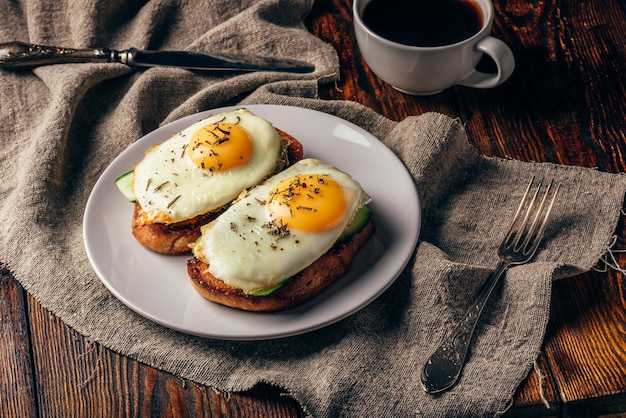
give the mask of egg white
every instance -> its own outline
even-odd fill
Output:
[[[228,284],[249,293],[272,287],[293,276],[307,267],[329,250],[352,219],[355,212],[368,198],[359,184],[347,174],[324,162],[314,159],[304,159],[266,181],[252,190],[214,221],[202,228],[202,236],[193,249],[195,256],[209,265],[209,273]],[[265,202],[274,185],[286,178],[299,174],[326,174],[339,183],[346,200],[347,209],[341,222],[332,229],[321,232],[307,232],[294,229],[290,229],[279,235],[272,233],[268,227],[273,221],[265,206]]]
[[[146,219],[151,222],[173,223],[196,217],[219,208],[231,202],[245,189],[254,185],[266,178],[274,169],[280,155],[281,143],[280,136],[270,122],[253,114],[244,108],[238,110],[212,115],[191,125],[161,144],[156,146],[147,152],[143,160],[136,165],[134,171],[134,192]],[[253,153],[246,163],[228,171],[212,171],[197,167],[185,152],[185,148],[196,131],[206,125],[222,121],[236,123],[247,131],[253,141]]]

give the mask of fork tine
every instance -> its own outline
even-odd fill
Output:
[[[527,230],[527,226],[531,215],[534,211],[537,198],[539,191],[541,188],[543,181],[540,181],[538,186],[533,195],[532,199],[529,204],[526,210],[524,218],[521,224],[518,228],[515,242],[513,247],[516,251],[526,246],[527,242],[526,238],[531,235],[526,231],[531,231],[535,224],[533,223],[530,230]],[[533,179],[529,186],[529,188],[532,184]],[[539,213],[540,213],[542,208],[540,208]],[[537,220],[536,216],[534,222]]]
[[[547,202],[553,188],[554,188],[552,179],[542,197],[538,199],[543,182],[541,179],[529,202],[535,178],[532,177],[527,187],[517,210],[510,228],[502,245],[503,248],[512,250],[527,255],[531,254],[535,252],[543,235],[548,219],[557,196],[560,185],[558,184],[546,209]]]
[[[540,239],[540,235],[535,235],[535,231],[540,220],[540,217],[545,207],[546,201],[551,189],[552,185],[552,180],[548,185],[547,189],[544,194],[539,207],[535,214],[533,221],[530,227],[526,231],[522,231],[524,235],[523,245],[517,249],[523,249],[523,254],[528,254],[530,249],[532,249],[531,241],[536,238]],[[540,183],[535,193],[535,199],[538,194],[542,184]],[[528,216],[534,210],[534,206],[528,209]]]
[[[557,184],[556,189],[555,189],[550,202],[544,213],[545,205],[553,185],[551,180],[541,202],[541,206],[535,217],[532,227],[525,241],[525,246],[524,254],[531,254],[535,252],[542,238],[550,215],[560,188],[560,184]],[[534,231],[540,221],[541,223],[535,235]],[[542,212],[544,212],[542,218],[540,219]],[[526,248],[529,246],[530,244],[530,248]],[[532,246],[531,244],[532,239]]]
[[[506,247],[510,246],[511,240],[514,236],[517,230],[517,223],[518,223],[523,210],[526,205],[527,200],[530,192],[531,187],[534,181],[534,177],[532,177],[527,187],[520,203],[515,214],[509,230],[503,242]]]

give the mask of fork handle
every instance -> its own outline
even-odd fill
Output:
[[[424,364],[421,374],[421,381],[425,391],[432,394],[444,391],[452,387],[457,381],[464,366],[469,346],[478,320],[486,303],[499,280],[508,267],[508,263],[501,261],[494,272],[490,276],[473,303],[466,313],[463,319]]]

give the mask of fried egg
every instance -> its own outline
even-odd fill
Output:
[[[195,257],[208,264],[209,273],[228,284],[249,293],[274,286],[302,271],[330,249],[352,219],[356,211],[370,200],[358,183],[347,174],[324,162],[310,158],[302,160],[253,189],[212,222],[202,227],[202,235],[193,249]]]
[[[146,223],[172,223],[190,219],[217,209],[231,202],[245,189],[260,182],[272,173],[279,159],[281,150],[281,137],[270,122],[244,109],[239,109],[210,116],[191,125],[161,144],[151,148],[135,167],[133,188],[136,198],[142,209],[142,220]]]

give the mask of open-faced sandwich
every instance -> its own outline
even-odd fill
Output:
[[[370,199],[358,183],[347,174],[330,165],[315,159],[303,159],[254,188],[239,199],[216,219],[202,227],[202,236],[192,245],[194,257],[189,260],[187,266],[188,274],[195,289],[206,299],[224,305],[244,310],[269,312],[291,308],[312,298],[347,271],[355,255],[373,233],[372,213],[366,205]]]
[[[301,159],[303,155],[302,144],[288,134],[273,127],[271,123],[245,109],[239,109],[212,115],[191,125],[164,142],[147,150],[143,159],[135,165],[134,169],[118,178],[116,184],[129,200],[135,203],[132,225],[132,234],[142,245],[156,252],[167,254],[181,254],[190,252],[190,246],[200,235],[200,227],[214,219],[242,192]]]

